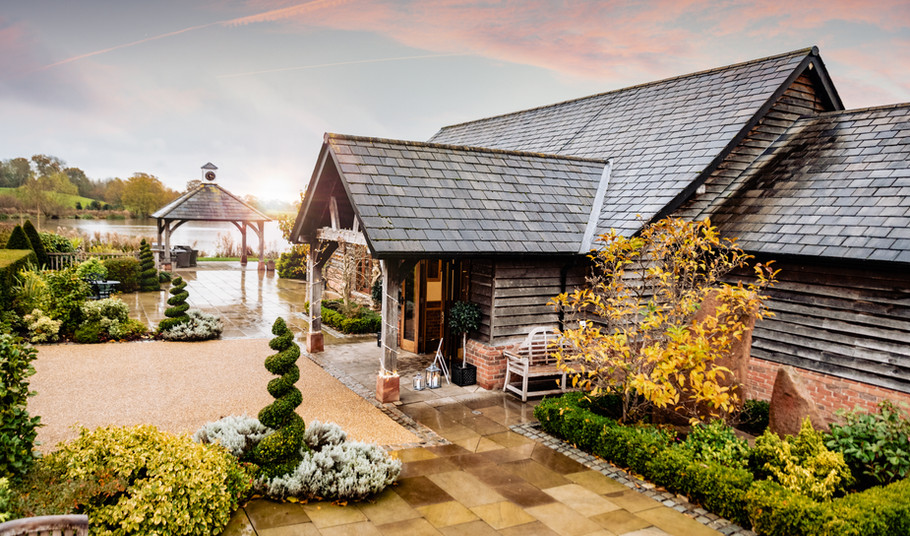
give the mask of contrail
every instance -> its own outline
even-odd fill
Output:
[[[312,0],[312,1],[274,10],[267,11],[262,13],[194,26],[182,29],[95,51],[71,57],[36,69],[32,72],[41,71],[90,57],[141,44],[148,42],[218,25],[225,26],[237,26],[261,22],[272,22],[299,15],[303,13],[328,6],[341,4],[350,0]]]
[[[218,24],[217,22],[194,26],[156,36],[146,38],[128,43],[115,46],[76,56],[50,64],[37,69],[34,71],[40,71],[49,69],[61,65],[124,48],[133,46],[151,41],[181,34],[187,32],[208,27]]]
[[[303,70],[330,67],[361,64],[400,61],[417,59],[436,58],[464,56],[463,54],[433,54],[429,55],[422,55],[399,57],[358,60],[293,67],[281,68],[220,75],[216,78],[230,78],[280,72]]]

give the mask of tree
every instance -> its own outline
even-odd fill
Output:
[[[42,174],[28,179],[23,186],[21,196],[28,207],[34,206],[39,214],[44,214],[50,216],[54,215],[58,216],[69,207],[64,195],[78,195],[78,189],[69,180],[68,176],[60,170],[46,175]]]
[[[44,176],[61,172],[66,164],[57,157],[43,154],[38,154],[31,157],[31,161],[35,164],[38,176]]]
[[[262,439],[253,452],[253,457],[260,466],[262,475],[268,478],[285,475],[296,469],[302,459],[301,449],[307,448],[303,442],[305,424],[302,418],[296,413],[296,409],[302,402],[302,395],[295,385],[300,376],[296,362],[300,354],[299,346],[294,342],[294,335],[287,326],[283,318],[279,317],[273,324],[272,333],[276,336],[269,343],[270,348],[278,352],[265,359],[265,366],[268,371],[279,376],[268,383],[267,390],[276,401],[260,410],[258,418],[263,425],[275,429],[274,433]]]
[[[149,245],[145,239],[142,239],[140,245],[140,291],[156,291],[160,290],[160,285],[157,272],[155,268],[155,263],[153,254]]]
[[[279,229],[281,230],[283,238],[291,244],[290,250],[281,254],[276,264],[279,276],[285,278],[306,279],[309,250],[309,244],[294,244],[291,240],[291,235],[295,221],[294,215],[283,215],[278,218]],[[294,214],[296,215],[304,200],[304,195],[302,191],[299,196],[299,200],[294,205]]]
[[[165,205],[168,201],[168,193],[164,186],[158,178],[144,173],[136,173],[124,185],[121,199],[125,208],[143,218],[148,217],[151,213]]]
[[[49,266],[49,258],[39,234],[33,225],[30,220],[26,220],[22,228],[25,234],[28,238],[34,252],[35,252],[39,267],[44,267]]]
[[[189,306],[186,302],[189,294],[185,289],[186,283],[179,275],[172,280],[172,287],[169,292],[172,296],[166,301],[169,306],[165,311],[166,318],[160,321],[158,327],[158,333],[166,331],[179,324],[187,322],[191,319],[187,314]]]
[[[112,178],[103,182],[103,193],[101,197],[106,203],[112,206],[122,206],[122,196],[126,182],[119,178]]]
[[[760,292],[773,282],[776,272],[766,265],[755,265],[756,282],[747,286],[726,284],[720,279],[735,268],[744,266],[750,259],[732,240],[722,239],[709,221],[688,222],[678,219],[667,219],[647,226],[638,236],[627,238],[612,231],[599,238],[600,248],[589,255],[594,265],[586,287],[559,295],[551,302],[571,320],[580,320],[577,328],[563,330],[561,340],[565,347],[556,351],[561,368],[574,376],[577,385],[593,388],[594,394],[608,393],[621,396],[623,421],[638,419],[648,407],[672,408],[696,420],[728,412],[737,402],[737,394],[723,382],[729,370],[715,364],[745,332],[745,320],[751,315],[758,319],[772,315],[764,305]],[[702,315],[704,320],[695,321],[695,315],[707,296],[715,292],[719,303],[715,314]]]
[[[4,187],[17,188],[21,186],[33,175],[30,164],[28,159],[19,157],[7,160],[0,164],[0,187]]]
[[[92,197],[94,185],[91,180],[85,175],[84,171],[76,167],[68,167],[63,170],[71,183],[76,186],[78,195],[86,197]]]

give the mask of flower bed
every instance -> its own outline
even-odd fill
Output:
[[[799,437],[782,440],[768,433],[757,440],[758,448],[740,451],[717,432],[708,432],[707,448],[696,448],[696,441],[681,442],[675,432],[648,425],[626,426],[590,410],[590,402],[583,393],[570,393],[559,398],[544,399],[535,409],[535,415],[544,430],[596,455],[633,471],[673,492],[687,495],[690,501],[698,503],[715,513],[768,536],[829,534],[866,535],[910,533],[910,480],[905,478],[884,486],[873,486],[861,492],[835,497],[853,478],[836,467],[846,467],[843,460],[820,445],[821,434],[805,430]],[[810,483],[818,487],[817,495],[836,498],[818,500],[807,496],[803,492]],[[781,462],[801,460],[799,466],[789,467],[784,463],[775,463],[774,456]],[[843,480],[835,483],[832,472]],[[830,495],[823,487],[830,484]]]

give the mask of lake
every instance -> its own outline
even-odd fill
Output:
[[[63,219],[59,220],[42,220],[40,230],[53,232],[58,228],[74,229],[89,235],[110,233],[147,238],[153,243],[157,241],[157,232],[155,219],[140,219],[108,220],[100,219],[90,220]],[[208,255],[214,255],[221,239],[219,235],[230,237],[238,249],[241,241],[240,231],[232,224],[227,222],[188,221],[171,234],[171,246],[187,245]],[[282,237],[277,221],[265,222],[264,230],[266,251],[283,252],[290,246]],[[254,252],[258,252],[258,240],[254,231],[247,230],[247,244]]]

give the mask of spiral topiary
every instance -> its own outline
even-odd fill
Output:
[[[166,331],[175,326],[189,321],[190,319],[187,313],[189,306],[186,302],[189,294],[185,289],[187,283],[179,276],[174,278],[170,292],[172,295],[167,302],[170,307],[165,310],[165,314],[166,318],[159,323],[158,330],[160,332]]]
[[[140,246],[140,291],[155,291],[160,290],[160,285],[155,265],[154,257],[150,247],[146,240],[142,239]]]
[[[266,437],[256,446],[252,454],[253,459],[260,467],[260,475],[269,478],[285,475],[295,470],[302,460],[301,449],[307,449],[304,442],[305,424],[302,418],[295,411],[302,401],[302,394],[294,385],[300,376],[299,368],[295,364],[300,354],[299,346],[294,342],[294,336],[283,319],[278,317],[273,325],[272,333],[277,336],[270,341],[269,346],[278,353],[268,357],[265,361],[267,371],[280,376],[270,381],[267,387],[269,394],[277,400],[264,408],[257,414],[260,423],[277,431]]]
[[[38,232],[30,220],[26,220],[22,228],[28,239],[37,258],[39,267],[44,267],[49,265],[49,259]]]

